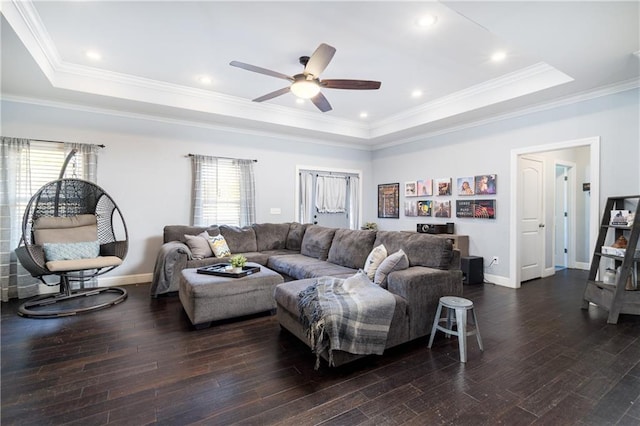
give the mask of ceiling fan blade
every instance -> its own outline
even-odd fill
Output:
[[[332,108],[328,101],[324,96],[322,93],[318,93],[317,95],[311,98],[311,100],[314,104],[320,111],[325,112],[332,110]]]
[[[361,80],[337,79],[327,79],[320,82],[321,86],[326,88],[335,89],[365,90],[373,90],[381,88],[381,82],[377,81]]]
[[[268,100],[287,93],[290,91],[290,87],[286,87],[262,96],[252,100],[255,102],[262,102],[266,100]]]
[[[274,71],[270,70],[260,67],[244,63],[236,61],[231,61],[230,64],[232,66],[259,73],[267,75],[278,78],[284,79],[293,82],[294,80],[293,78],[284,74]]]
[[[335,48],[324,43],[321,43],[309,59],[306,65],[304,70],[304,74],[310,74],[317,78],[327,66],[333,57],[336,51]]]

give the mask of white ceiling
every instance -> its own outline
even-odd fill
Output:
[[[639,87],[640,3],[636,1],[616,2],[514,2],[289,1],[285,2],[150,1],[2,1],[2,98],[34,99],[198,123],[271,132],[370,149],[407,141],[413,137],[571,99]],[[308,100],[300,106],[292,93],[258,104],[250,100],[286,86],[287,81],[229,66],[232,59],[291,75],[302,72],[298,57],[311,54],[321,42],[335,47],[338,51],[320,78],[368,79],[382,81],[381,90],[367,91],[323,89],[334,110],[322,114]],[[438,17],[436,25],[420,28],[414,22],[427,13]],[[101,52],[102,60],[92,61],[84,55],[90,48]],[[501,49],[508,54],[503,62],[492,62],[491,55]],[[198,80],[205,75],[213,80],[207,87]],[[420,98],[410,96],[415,89],[424,92]]]

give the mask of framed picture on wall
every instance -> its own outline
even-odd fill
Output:
[[[480,199],[474,201],[474,218],[491,219],[495,219],[496,209],[496,200],[490,199]]]
[[[433,217],[443,217],[447,218],[451,217],[451,203],[450,199],[445,201],[435,201],[433,207]]]
[[[456,200],[456,217],[461,218],[474,218],[475,205],[473,200]]]
[[[405,196],[408,197],[414,197],[418,195],[417,192],[416,181],[411,181],[409,182],[405,182]]]
[[[378,218],[399,218],[399,197],[400,183],[390,183],[388,184],[382,184],[378,185]]]
[[[437,189],[437,195],[440,196],[448,196],[452,195],[451,187],[451,183],[452,179],[450,178],[438,178],[440,179],[435,179],[435,186]]]
[[[486,175],[475,176],[475,195],[481,195],[490,194],[492,195],[497,193],[497,175],[493,174]]]
[[[417,187],[417,196],[432,196],[433,194],[433,187],[432,180],[430,179],[424,179],[416,181]]]
[[[428,217],[432,216],[432,201],[430,200],[419,200],[417,203],[417,215],[419,216],[423,216]]]
[[[414,200],[405,200],[404,202],[405,216],[410,217],[414,217],[418,215],[417,208],[417,202]]]
[[[467,196],[475,194],[474,190],[475,186],[474,181],[474,176],[468,176],[466,177],[459,177],[457,180],[457,192],[459,196]]]

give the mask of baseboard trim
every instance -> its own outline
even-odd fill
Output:
[[[127,275],[123,276],[107,277],[98,277],[98,287],[108,287],[128,285],[147,283],[152,281],[153,273],[144,273],[146,274]]]
[[[497,275],[488,274],[484,274],[485,283],[490,283],[510,288],[516,288],[511,283],[508,277],[499,276]]]
[[[590,265],[589,263],[579,262],[575,262],[575,269],[586,270],[590,270]]]

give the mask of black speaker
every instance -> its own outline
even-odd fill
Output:
[[[481,284],[484,282],[483,265],[483,257],[475,256],[465,256],[461,258],[461,269],[463,273],[463,284]]]

